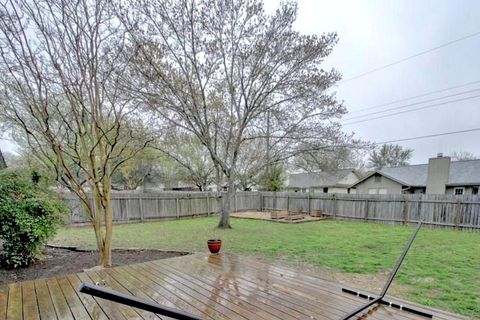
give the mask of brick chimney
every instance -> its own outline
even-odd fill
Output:
[[[442,153],[438,153],[436,158],[429,158],[427,179],[426,194],[445,194],[446,189],[446,185],[448,182],[451,159],[450,157],[444,157]]]

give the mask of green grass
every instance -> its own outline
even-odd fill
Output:
[[[332,221],[315,222],[291,225],[260,221],[236,219],[232,221],[233,230],[217,230],[213,228],[217,222],[217,218],[201,218],[197,219],[117,225],[114,230],[114,247],[127,248],[150,248],[181,251],[206,251],[206,239],[219,236],[223,241],[223,251],[232,253],[264,256],[308,263],[313,265],[332,268],[341,272],[363,274],[373,274],[390,271],[408,239],[413,229],[409,227],[367,223]],[[446,230],[422,228],[395,281],[407,288],[403,298],[425,305],[445,309],[468,316],[480,318],[480,233],[471,233]],[[69,228],[61,230],[52,242],[56,244],[95,248],[94,234],[90,228]]]

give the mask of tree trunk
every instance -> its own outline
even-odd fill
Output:
[[[5,162],[1,149],[0,151],[0,170],[2,169],[6,169],[7,167],[6,160]]]
[[[113,229],[112,216],[111,201],[111,197],[110,182],[108,178],[104,178],[109,181],[104,181],[103,188],[104,188],[103,193],[104,214],[105,232],[105,237],[103,251],[103,266],[112,266],[112,253],[111,255],[112,247],[112,234]]]
[[[228,177],[228,188],[226,193],[221,199],[220,222],[219,220],[218,228],[226,229],[230,229],[231,227],[230,222],[231,202],[233,198],[235,190],[234,184],[230,177],[229,179]]]
[[[111,191],[109,186],[106,186],[103,182],[102,187],[103,190],[99,190],[97,185],[95,188],[95,205],[94,228],[99,256],[98,265],[106,267],[112,265],[111,249],[112,247],[112,223],[111,202],[110,197]]]

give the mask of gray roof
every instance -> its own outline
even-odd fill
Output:
[[[386,167],[376,171],[396,181],[409,186],[426,186],[427,179],[428,165],[426,164],[420,164],[422,165],[417,165],[398,167]]]
[[[447,185],[459,185],[480,184],[480,159],[478,160],[474,160],[456,161],[451,163],[450,168],[449,175],[449,179]]]
[[[371,173],[366,177],[354,184],[355,185],[376,173],[379,173],[403,185],[415,187],[425,187],[427,184],[428,164],[419,164],[421,165],[416,165],[397,167],[386,167]],[[449,177],[447,185],[453,186],[470,185],[480,185],[480,159],[478,160],[452,161],[450,164]]]
[[[350,185],[342,185],[337,183],[344,178],[350,173],[354,173],[358,175],[353,169],[343,169],[341,170],[326,172],[304,173],[290,174],[287,188],[300,188],[321,187],[344,186],[346,187]]]

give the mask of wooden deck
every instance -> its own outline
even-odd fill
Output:
[[[196,254],[180,257],[83,273],[66,275],[53,278],[11,284],[0,288],[0,320],[9,319],[161,319],[155,314],[128,307],[80,293],[76,290],[81,282],[94,282],[105,280],[107,287],[198,315],[206,319],[337,319],[363,304],[365,300],[343,293],[339,285],[293,270],[278,266],[261,263],[251,258],[224,254],[219,255]],[[363,313],[362,319],[422,319],[422,317],[385,306],[377,306]],[[434,319],[459,319],[460,317],[440,311],[421,309],[434,314]]]

